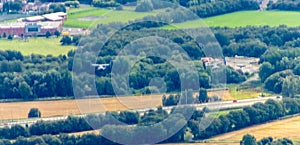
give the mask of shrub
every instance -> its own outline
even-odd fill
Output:
[[[41,117],[41,113],[38,108],[31,108],[28,114],[28,118],[33,118],[37,117],[40,118]]]

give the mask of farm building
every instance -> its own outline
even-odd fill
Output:
[[[25,22],[16,22],[14,23],[6,23],[0,24],[0,34],[2,37],[4,33],[7,35],[27,36],[35,36],[33,35],[40,36],[45,35],[47,31],[48,31],[53,34],[56,30],[60,32],[62,31],[62,23],[60,22],[37,22],[33,23]]]

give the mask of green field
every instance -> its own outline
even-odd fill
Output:
[[[231,94],[234,99],[240,100],[244,99],[257,98],[259,96],[261,96],[261,92],[257,91],[258,90],[248,89],[238,89],[238,85],[228,85],[230,94]],[[270,94],[264,92],[264,95],[269,96]]]
[[[22,40],[14,40],[0,39],[0,50],[12,50],[19,51],[24,55],[37,54],[46,55],[50,54],[54,56],[57,56],[61,54],[67,54],[68,51],[77,48],[74,46],[61,46],[59,40],[60,42],[60,38],[48,38],[50,39],[44,38],[30,38],[28,43]]]
[[[235,27],[248,26],[246,25],[257,26],[261,26],[265,25],[274,26],[285,25],[293,27],[294,26],[300,26],[300,12],[277,11],[240,11],[242,12],[238,12],[227,14],[211,17],[199,20],[195,20],[177,24],[174,24],[175,27],[167,26],[163,27],[166,29],[173,29],[176,27],[180,28],[194,28],[201,27],[204,21],[208,26],[220,26]]]
[[[87,28],[96,24],[105,24],[113,22],[126,22],[140,18],[142,18],[148,15],[155,15],[164,10],[158,10],[151,12],[136,12],[129,7],[125,7],[124,10],[120,11],[110,10],[106,9],[102,9],[90,7],[87,8],[83,8],[71,9],[66,13],[68,13],[68,17],[67,21],[64,22],[64,26],[66,27]],[[94,17],[98,17],[98,18],[90,20],[78,20],[81,18],[92,17],[90,16]]]

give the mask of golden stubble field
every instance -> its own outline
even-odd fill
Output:
[[[162,105],[162,95],[147,95],[145,96],[133,96],[125,97],[103,98],[82,99],[78,100],[67,100],[45,101],[19,102],[5,103],[0,103],[0,120],[15,119],[20,119],[27,118],[28,113],[31,108],[39,108],[42,114],[42,117],[58,116],[75,114],[88,113],[103,112],[108,111],[125,110],[136,109],[153,107],[157,107]],[[232,99],[228,91],[217,91],[213,92],[208,93],[209,96],[216,95],[223,96],[224,100],[228,100]]]
[[[248,134],[254,135],[258,141],[259,140],[263,138],[271,136],[275,139],[278,139],[286,137],[293,140],[294,141],[300,141],[300,133],[299,135],[300,129],[300,116],[296,116],[298,117],[295,117],[283,120],[280,120],[269,123],[258,125],[240,130],[228,133],[218,136],[211,138],[211,140],[220,141],[225,140],[229,141],[238,140],[238,141],[242,139],[243,135]]]

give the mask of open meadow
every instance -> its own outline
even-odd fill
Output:
[[[231,97],[238,100],[243,99],[258,98],[256,97],[261,96],[261,92],[256,91],[254,90],[248,89],[242,90],[238,90],[238,86],[236,85],[229,85],[229,93],[233,96]]]
[[[37,54],[46,55],[50,55],[57,56],[61,54],[67,54],[68,52],[69,51],[76,48],[76,46],[62,46],[59,41],[60,41],[61,38],[55,38],[53,37],[48,39],[46,38],[39,37],[35,38],[29,38],[27,42],[23,40],[19,39],[11,40],[4,39],[0,39],[0,50],[10,50],[19,51],[24,55]]]
[[[216,26],[227,27],[233,27],[254,26],[262,26],[267,25],[272,27],[282,25],[286,25],[292,27],[296,26],[300,26],[300,12],[278,11],[239,11],[241,12],[236,12],[217,16],[196,20],[188,21],[183,23],[173,24],[175,26],[166,26],[162,28],[167,29],[175,29],[176,27],[181,28],[197,28],[202,26],[198,24],[206,23],[208,26],[212,27]]]
[[[88,7],[86,8],[71,9],[67,12],[68,16],[68,20],[64,22],[64,26],[66,27],[87,28],[88,28],[97,24],[105,24],[115,22],[125,22],[132,21],[139,18],[142,18],[148,15],[155,15],[164,10],[157,10],[150,12],[136,12],[128,7],[124,7],[124,10],[118,10],[120,11],[115,10],[103,9]]]

